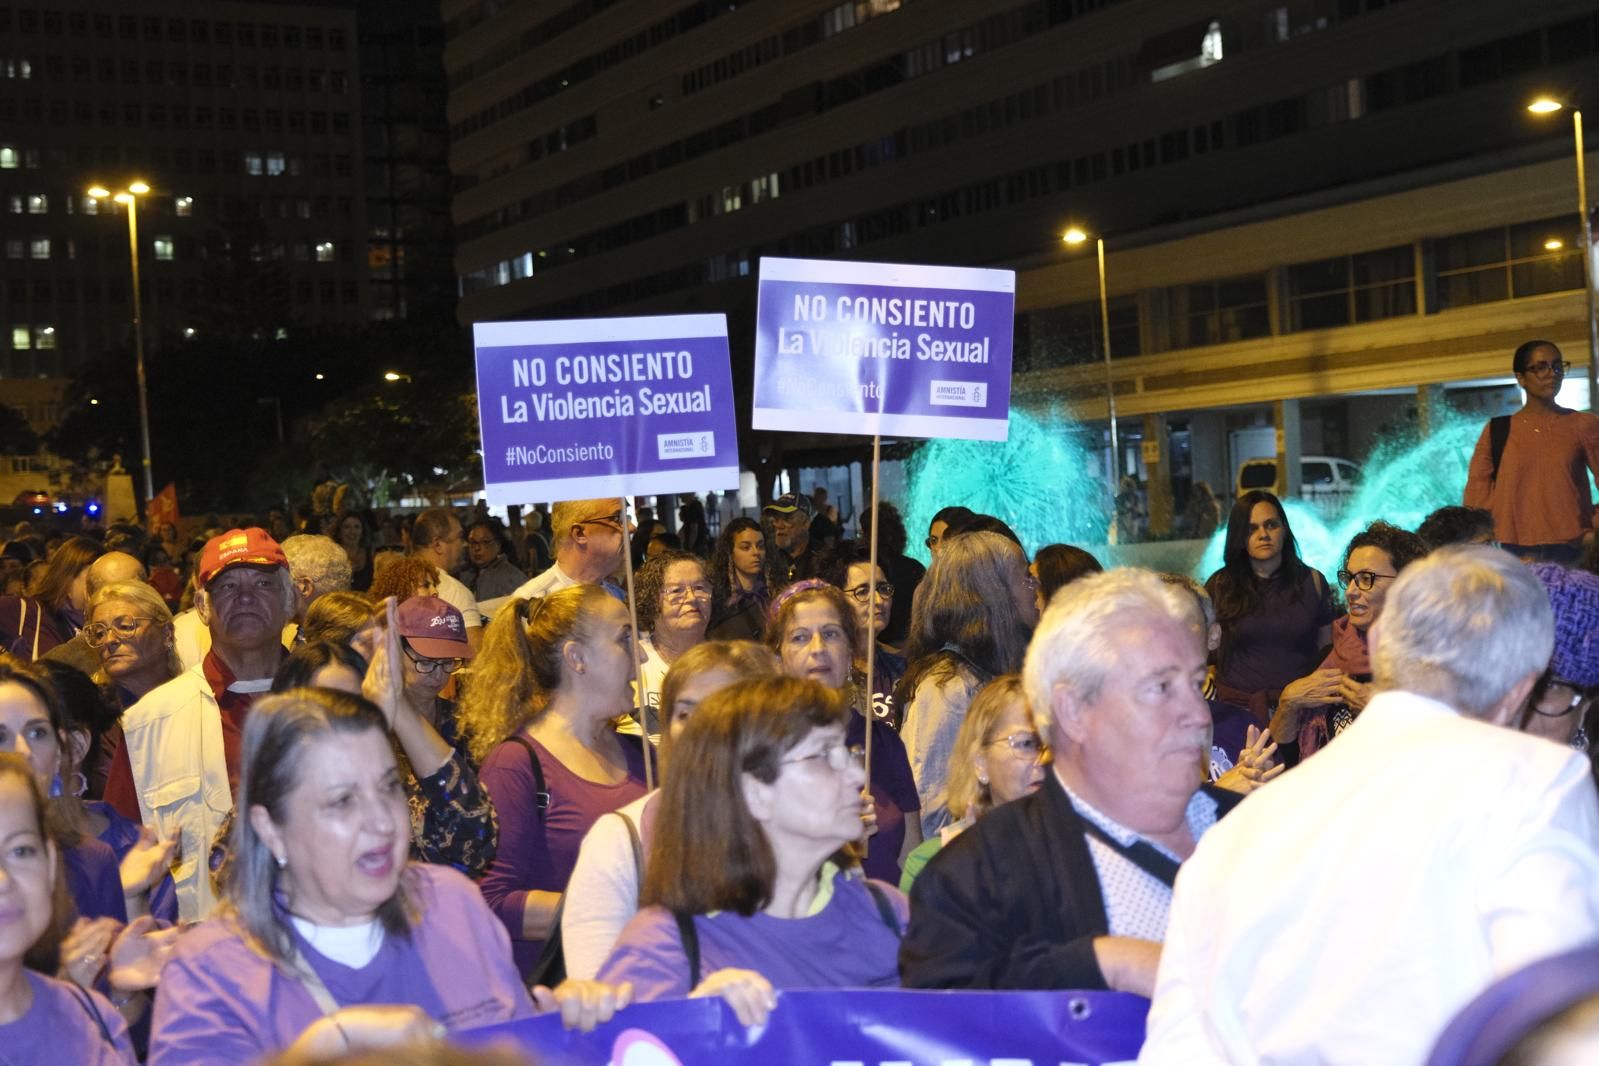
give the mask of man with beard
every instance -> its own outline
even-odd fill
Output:
[[[899,959],[906,988],[1109,988],[1148,996],[1153,989],[1177,870],[1206,832],[1240,797],[1199,783],[1211,740],[1211,715],[1202,694],[1207,652],[1185,592],[1146,570],[1122,568],[1080,579],[1059,591],[1040,620],[1024,662],[1023,683],[1039,734],[1048,737],[1055,761],[1040,791],[995,809],[947,844],[913,883],[911,916]]]
[[[778,498],[764,508],[763,514],[770,520],[777,550],[772,560],[772,576],[771,585],[774,592],[793,582],[819,576],[818,552],[812,547],[811,526],[813,515],[813,503],[811,497],[796,493],[790,493]]]
[[[155,689],[130,708],[123,717],[124,740],[114,756],[105,796],[121,813],[150,827],[163,839],[180,838],[174,875],[182,921],[205,918],[216,903],[206,861],[213,839],[233,805],[239,776],[244,721],[254,700],[267,691],[285,653],[280,634],[296,609],[297,595],[282,548],[263,529],[233,529],[206,542],[197,569],[196,608],[211,637],[210,649],[198,665]]]

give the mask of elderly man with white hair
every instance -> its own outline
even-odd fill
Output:
[[[1530,569],[1498,548],[1448,547],[1405,569],[1391,589],[1371,637],[1375,696],[1335,745],[1253,796],[1201,843],[1179,880],[1141,1064],[1264,1063],[1419,1063],[1452,1015],[1499,975],[1599,937],[1599,806],[1586,758],[1570,749],[1514,730],[1517,718],[1550,659],[1553,635],[1549,598]]]
[[[1146,570],[1118,569],[1075,581],[1057,594],[1039,621],[1024,664],[1024,687],[1038,727],[1055,752],[1052,770],[1039,792],[996,809],[948,844],[913,883],[911,916],[899,962],[907,988],[1110,988],[1148,995],[1152,991],[1176,871],[1217,818],[1238,802],[1238,796],[1200,783],[1210,751],[1211,717],[1201,692],[1206,670],[1206,645],[1195,624],[1189,595]]]

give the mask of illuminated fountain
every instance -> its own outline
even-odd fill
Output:
[[[913,554],[926,563],[930,558],[921,541],[934,514],[943,507],[957,504],[1002,519],[1017,533],[1030,555],[1049,543],[1104,545],[1111,515],[1111,503],[1095,439],[1081,425],[1053,413],[1040,417],[1015,409],[1011,412],[1008,442],[934,440],[919,449],[907,465],[909,488],[901,506]]]

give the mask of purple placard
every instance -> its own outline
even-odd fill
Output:
[[[1014,310],[1014,271],[985,269],[765,258],[761,259],[752,425],[759,429],[999,440],[1007,439]]]
[[[737,488],[739,480],[735,425],[725,315],[693,315],[638,318],[482,323],[473,326],[486,497],[495,506],[528,502]]]

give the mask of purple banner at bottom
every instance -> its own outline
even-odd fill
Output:
[[[977,1066],[1115,1066],[1134,1063],[1144,1038],[1148,999],[1123,993],[1094,991],[1006,992],[867,990],[784,991],[765,1028],[745,1029],[719,997],[634,1005],[588,1035],[563,1029],[558,1017],[549,1016],[457,1034],[455,1040],[470,1047],[507,1042],[530,1054],[542,1066],[572,1066],[613,1063],[617,1066],[830,1066],[846,1063],[862,1066],[884,1063],[935,1066],[956,1062]]]

